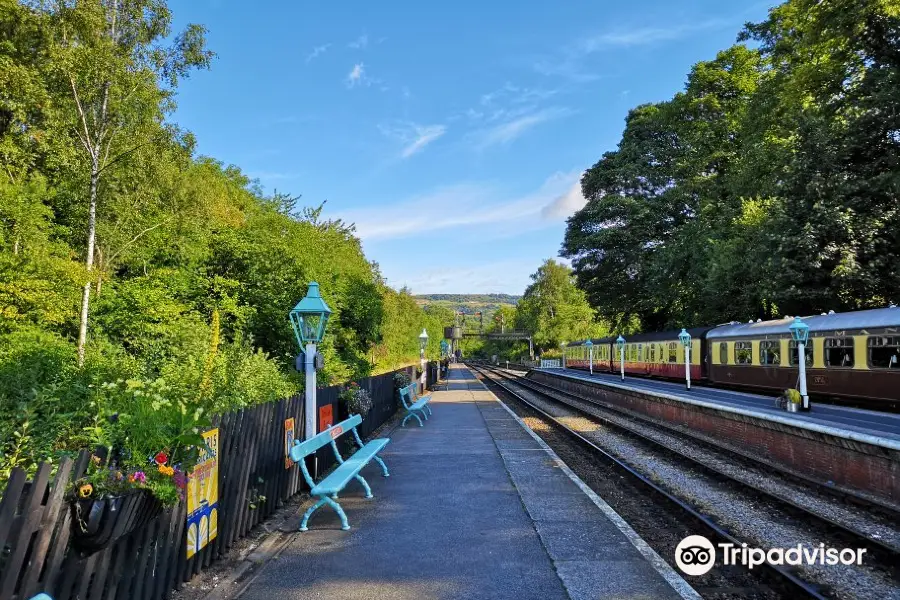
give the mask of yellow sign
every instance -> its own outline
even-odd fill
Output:
[[[187,487],[187,558],[191,558],[217,536],[218,506],[218,473],[219,429],[214,429],[202,434],[207,447],[201,453],[195,467],[189,476]]]

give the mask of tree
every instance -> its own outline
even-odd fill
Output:
[[[84,171],[88,174],[85,265],[89,274],[94,270],[97,226],[97,208],[102,176],[108,168],[152,142],[160,134],[163,113],[171,108],[172,89],[192,68],[208,66],[213,55],[205,47],[204,29],[191,24],[166,47],[161,44],[171,33],[171,14],[164,0],[81,0],[74,2],[59,0],[46,7],[47,24],[53,35],[51,46],[51,67],[58,90],[66,89],[68,93],[57,95],[67,103],[62,109],[62,119],[84,153]],[[91,290],[94,282],[90,278],[84,283],[79,321],[78,362],[83,365],[87,333]]]
[[[588,305],[584,292],[577,288],[571,270],[566,266],[551,260],[546,260],[531,277],[533,283],[528,286],[516,310],[516,328],[532,333],[535,346],[544,350],[558,347],[562,343],[593,337],[603,332],[603,327],[595,321],[593,309]]]

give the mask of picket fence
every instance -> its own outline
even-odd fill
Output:
[[[30,481],[22,470],[14,469],[0,501],[0,600],[26,600],[43,591],[57,600],[162,600],[220,557],[295,495],[307,490],[297,467],[286,468],[284,453],[284,421],[294,417],[298,439],[304,438],[304,401],[298,396],[221,415],[213,424],[219,428],[219,512],[217,537],[190,559],[186,557],[186,507],[184,502],[101,551],[84,558],[69,545],[73,514],[65,497],[70,482],[84,473],[91,454],[84,450],[75,459],[65,458],[56,464],[42,463]],[[366,438],[392,416],[398,407],[392,372],[356,382],[371,393],[374,405],[360,427],[360,433]],[[335,423],[344,416],[338,401],[340,386],[317,389],[317,407],[331,406]],[[325,470],[334,463],[330,451],[319,456],[318,469]],[[404,370],[414,378],[413,366]]]

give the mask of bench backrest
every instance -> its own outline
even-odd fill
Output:
[[[400,389],[401,399],[404,403],[409,405],[414,404],[418,388],[418,383],[411,383],[411,384]]]
[[[290,457],[295,462],[299,462],[305,457],[313,453],[319,449],[331,443],[341,435],[347,432],[361,424],[362,420],[361,415],[354,415],[349,418],[331,427],[311,438],[302,442],[298,440],[290,451]]]

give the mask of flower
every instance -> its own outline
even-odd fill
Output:
[[[174,483],[178,488],[182,489],[186,487],[187,481],[187,476],[183,471],[177,470],[173,478]]]
[[[89,498],[93,492],[93,486],[90,484],[84,484],[79,487],[78,491],[79,497],[84,498]]]
[[[115,474],[115,478],[117,481],[121,481],[123,478],[124,477],[122,472],[120,471],[116,471]]]
[[[129,479],[132,483],[136,482],[142,484],[146,482],[146,474],[142,471],[137,471],[130,476]]]
[[[166,476],[170,476],[170,477],[174,475],[174,470],[172,467],[168,467],[164,465],[159,465],[158,470],[160,473]]]
[[[161,451],[153,458],[157,465],[165,465],[168,461],[169,457],[164,451]]]
[[[99,456],[93,455],[91,457],[91,461],[96,465],[100,465],[102,460]]]

